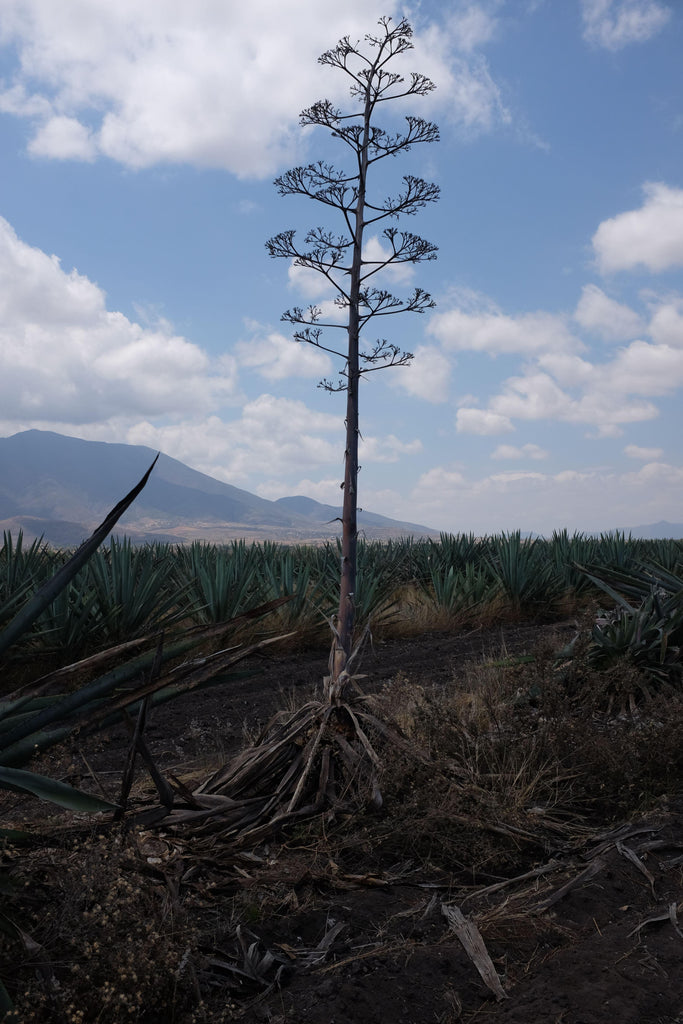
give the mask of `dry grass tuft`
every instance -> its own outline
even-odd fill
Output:
[[[578,657],[569,668],[556,662],[556,645],[548,642],[530,658],[492,660],[470,664],[449,690],[416,687],[399,675],[380,697],[385,716],[396,723],[420,754],[419,760],[391,747],[383,747],[384,773],[380,779],[388,810],[382,825],[370,824],[375,842],[385,857],[408,856],[452,872],[504,872],[522,858],[576,845],[595,825],[644,812],[677,787],[683,768],[683,695],[652,696],[635,711],[616,714],[606,697],[619,683],[627,694],[634,683],[627,677],[606,680]]]

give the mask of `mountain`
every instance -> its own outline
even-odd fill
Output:
[[[342,508],[320,503],[310,498],[303,496],[277,498],[274,504],[307,519],[312,522],[333,524],[341,518]],[[405,522],[396,523],[379,514],[368,512],[359,508],[357,516],[359,526],[365,532],[375,529],[382,530],[388,528],[390,524],[400,527],[404,535],[409,534],[416,536],[426,534],[435,536],[437,532],[419,525]],[[341,530],[339,525],[337,531]]]
[[[39,535],[56,546],[72,546],[80,542],[133,486],[152,462],[157,453],[148,447],[88,441],[40,430],[28,430],[0,440],[0,528],[16,533],[21,528],[27,540]],[[154,540],[184,542],[196,539],[219,542],[241,537],[251,540],[270,539],[285,542],[316,542],[339,535],[341,510],[301,496],[269,501],[192,469],[162,453],[147,485],[116,529],[138,543]],[[359,524],[367,538],[380,539],[409,535],[435,535],[428,528],[396,521],[382,515],[359,513]]]
[[[679,523],[675,524],[667,521],[661,521],[652,524],[627,528],[622,531],[628,536],[630,534],[633,538],[648,539],[683,539],[683,524]]]

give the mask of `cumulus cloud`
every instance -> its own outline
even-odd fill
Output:
[[[516,529],[550,532],[554,529],[593,531],[629,527],[666,518],[675,522],[679,521],[683,467],[651,461],[634,472],[619,473],[608,468],[576,469],[569,467],[554,473],[516,471],[480,476],[470,475],[448,466],[435,466],[421,476],[404,506],[397,508],[396,514],[414,521],[435,523],[441,529],[456,532],[473,530],[477,535]],[[605,505],[604,495],[609,493],[609,507]]]
[[[671,17],[671,10],[669,6],[654,0],[581,0],[581,7],[584,38],[590,43],[612,51],[617,51],[630,44],[645,42],[661,31]]]
[[[335,465],[341,467],[337,488],[342,477],[344,430],[342,416],[316,411],[301,401],[268,394],[263,394],[244,405],[240,413],[232,419],[216,416],[189,419],[170,424],[144,421],[128,427],[124,439],[129,443],[146,445],[160,450],[218,479],[245,487],[264,496],[277,497],[292,491],[294,484],[284,481],[301,480],[301,473],[311,473]],[[385,437],[366,437],[361,444],[361,460],[365,463],[392,463],[406,454],[415,454],[423,448],[419,439],[405,442],[391,434]],[[301,492],[316,497],[311,489]]]
[[[683,298],[675,293],[660,295],[650,292],[641,294],[649,310],[649,320],[629,306],[616,301],[595,285],[585,286],[573,317],[579,326],[599,337],[616,342],[644,335],[616,348],[608,359],[589,351],[584,343],[568,329],[564,316],[540,312],[510,316],[486,303],[481,295],[459,295],[456,307],[433,318],[427,330],[440,340],[444,348],[523,356],[520,372],[504,380],[486,402],[478,395],[463,402],[456,421],[458,432],[491,435],[514,431],[516,421],[557,421],[587,426],[592,436],[618,437],[626,424],[652,419],[660,414],[655,399],[675,394],[683,385]]]
[[[290,287],[298,292],[308,301],[315,301],[334,293],[334,289],[325,276],[310,268],[304,267],[292,262],[288,268],[288,283]]]
[[[586,387],[594,375],[595,367],[591,362],[581,357],[564,353],[547,352],[540,355],[537,359],[537,363],[541,370],[546,371],[564,388]]]
[[[149,421],[140,422],[128,430],[126,439],[129,443],[146,445],[162,450],[199,470],[222,480],[251,488],[252,483],[265,477],[278,480],[307,469],[311,471],[338,459],[343,427],[338,416],[317,412],[301,401],[264,394],[244,405],[241,414],[232,419],[225,419],[216,415],[200,419],[194,418],[170,424],[156,424]]]
[[[498,311],[471,312],[459,307],[434,315],[429,322],[428,332],[439,340],[445,349],[455,351],[477,351],[492,354],[531,354],[547,350],[558,351],[574,351],[583,347],[579,339],[572,334],[562,316],[543,312],[528,313],[513,317]]]
[[[395,435],[391,434],[380,438],[369,436],[362,438],[359,446],[360,458],[366,462],[372,462],[393,463],[398,461],[401,456],[417,454],[423,450],[422,443],[418,438],[408,442],[400,441]]]
[[[592,243],[599,269],[603,274],[643,267],[654,273],[683,265],[683,189],[669,186],[663,183],[646,183],[643,187],[645,201],[640,209],[624,212],[601,223],[593,237]]]
[[[644,485],[650,487],[656,485],[669,490],[674,487],[680,487],[683,482],[683,467],[674,466],[663,462],[655,461],[647,463],[636,472],[625,474],[623,478],[625,482],[636,486]],[[680,504],[678,513],[680,517]]]
[[[498,6],[489,4],[485,6],[479,3],[471,3],[452,12],[448,20],[449,27],[455,46],[464,52],[469,53],[490,41],[496,33],[498,22],[493,10]]]
[[[85,5],[79,0],[4,0],[0,42],[15,46],[18,57],[14,78],[0,95],[0,109],[28,119],[34,126],[29,151],[46,157],[90,160],[98,153],[135,169],[166,162],[225,168],[240,176],[265,176],[294,159],[302,137],[296,123],[299,111],[323,94],[336,101],[348,98],[347,82],[317,64],[317,56],[346,34],[360,40],[382,14],[399,14],[397,0],[347,0],[343,5],[327,4],[321,18],[319,0],[257,0],[241,5],[196,0],[191,5],[163,0],[123,0]],[[469,131],[488,130],[510,119],[486,63],[472,50],[490,37],[495,19],[479,4],[473,4],[450,20],[416,25],[415,50],[405,56],[405,66],[432,76],[439,90],[422,109],[439,109]]]
[[[28,149],[31,155],[65,160],[70,159],[92,162],[96,155],[96,146],[89,129],[75,118],[61,115],[50,117],[42,123],[30,141]]]
[[[58,259],[22,242],[7,221],[0,217],[0,343],[3,354],[3,371],[0,377],[0,401],[5,419],[17,422],[88,423],[120,416],[157,416],[217,408],[236,394],[236,368],[230,357],[213,362],[199,346],[174,333],[166,323],[150,328],[131,321],[120,312],[107,310],[104,292],[84,275],[63,270]]]
[[[651,337],[657,344],[661,344],[676,348],[683,348],[683,297],[674,295],[658,304],[653,314],[648,330]]]
[[[683,385],[683,350],[671,348],[665,345],[655,345],[642,341],[636,341],[621,350],[610,363],[595,368],[595,386],[597,391],[610,390],[613,394],[626,396],[631,395],[657,397],[671,394]]]
[[[491,409],[482,409],[470,407],[465,407],[458,410],[456,417],[456,428],[458,432],[470,433],[487,436],[514,431],[514,427],[509,416],[496,412]]]
[[[491,412],[508,420],[517,419],[530,420],[562,417],[570,403],[569,398],[548,373],[531,371],[527,374],[506,380],[503,392],[490,402]]]
[[[520,447],[509,445],[498,445],[491,455],[492,459],[519,460],[527,458],[534,460],[543,460],[547,458],[549,453],[544,449],[537,445],[532,443],[528,443]]]
[[[457,429],[462,432],[489,435],[512,431],[515,421],[556,421],[580,424],[596,429],[599,436],[619,436],[624,425],[654,418],[658,415],[657,405],[650,399],[672,394],[683,385],[683,350],[636,341],[618,351],[613,360],[603,363],[591,363],[586,360],[544,356],[523,373],[505,380],[499,393],[490,398],[486,408],[461,408],[457,415]]]
[[[291,377],[322,378],[331,373],[332,361],[327,354],[313,346],[305,343],[299,343],[281,333],[272,331],[237,343],[234,347],[234,352],[238,365],[253,369],[268,380],[281,380]]]
[[[398,368],[387,375],[387,381],[393,388],[435,404],[443,403],[448,399],[450,383],[451,361],[441,350],[433,346],[422,345],[416,348],[412,362],[406,367]]]
[[[658,415],[657,405],[643,398],[672,392],[677,386],[677,379],[660,379],[658,375],[658,360],[660,353],[645,353],[637,349],[621,353],[612,363],[593,367],[589,382],[575,392],[561,387],[550,374],[533,367],[525,374],[509,378],[504,382],[500,393],[490,398],[487,409],[477,410],[460,410],[458,414],[458,429],[467,432],[492,434],[514,429],[514,420],[533,421],[557,421],[589,426],[597,430],[598,436],[619,436],[624,425],[654,418]],[[491,424],[491,429],[483,430],[480,424]],[[674,366],[677,371],[680,380],[680,367]],[[662,362],[667,363],[666,355]]]
[[[629,307],[609,297],[596,285],[589,284],[584,287],[574,315],[575,320],[584,328],[607,341],[627,341],[637,336],[643,331],[643,323],[641,317]]]
[[[396,262],[382,268],[382,264],[386,262],[392,254],[388,245],[383,242],[379,236],[375,235],[367,238],[363,246],[362,258],[366,265],[363,272],[367,275],[372,273],[372,284],[377,287],[390,287],[397,284],[405,284],[411,281],[415,274],[415,266],[410,263]]]
[[[624,453],[630,458],[650,462],[660,459],[663,453],[662,448],[648,447],[643,447],[631,444],[624,447]]]

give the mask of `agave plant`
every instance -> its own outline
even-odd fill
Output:
[[[269,600],[285,597],[291,599],[277,611],[278,628],[297,631],[299,636],[306,636],[316,631],[319,626],[326,623],[332,613],[336,597],[336,580],[316,574],[314,562],[299,550],[295,551],[275,545],[264,545],[261,573],[264,596]]]
[[[95,591],[81,572],[77,577],[66,585],[36,620],[32,631],[24,636],[22,646],[37,649],[43,653],[75,656],[82,653],[102,637],[102,617]]]
[[[135,637],[161,625],[169,626],[185,613],[180,603],[183,593],[190,585],[189,581],[183,584],[179,581],[176,563],[169,548],[156,545],[134,547],[128,538],[121,540],[112,539],[108,549],[98,549],[87,565],[88,581],[95,595],[100,616],[100,633],[111,643]]]
[[[567,530],[554,532],[548,546],[548,558],[552,562],[553,570],[558,582],[558,589],[562,590],[567,597],[583,595],[593,588],[593,583],[580,566],[597,562],[597,549],[598,543],[596,539],[577,532],[570,536]]]
[[[39,539],[34,540],[27,548],[24,544],[23,532],[20,530],[15,541],[9,532],[5,531],[3,535],[3,544],[0,550],[0,627],[11,619],[32,591],[36,589],[53,570],[56,555]]]
[[[601,565],[607,567],[627,568],[639,560],[643,552],[645,542],[635,539],[621,531],[601,534],[596,546],[596,562]]]
[[[525,611],[534,611],[543,606],[547,607],[558,595],[558,586],[550,562],[544,555],[543,545],[537,541],[522,539],[520,531],[515,532],[490,539],[490,553],[485,558],[492,575],[506,596],[513,614],[518,615]]]
[[[680,685],[683,680],[683,580],[658,565],[642,563],[629,569],[594,569],[586,573],[596,586],[611,597],[615,605],[614,609],[602,613],[593,628],[589,650],[589,660],[598,667],[605,667],[625,658],[655,684]]]
[[[429,597],[437,608],[456,616],[469,616],[486,608],[492,608],[501,592],[500,584],[494,579],[487,565],[468,561],[461,570],[452,566],[446,569],[441,566],[432,567],[425,589]]]
[[[430,540],[429,557],[430,568],[439,566],[446,570],[453,568],[455,572],[462,572],[470,565],[480,565],[489,551],[490,543],[489,538],[478,538],[473,533],[452,535],[441,533],[438,544]]]
[[[212,545],[196,542],[185,548],[179,548],[177,552],[178,569],[181,579],[185,580],[188,588],[189,611],[199,623],[216,623],[230,619],[259,603],[263,593],[263,587],[261,570],[262,556],[258,545],[247,545],[242,539],[225,546]]]

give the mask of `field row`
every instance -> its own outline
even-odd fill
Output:
[[[291,600],[270,613],[261,626],[272,632],[296,631],[303,637],[324,632],[337,604],[340,552],[337,542],[315,547],[237,541],[225,546],[197,543],[187,546],[156,544],[135,547],[126,540],[112,540],[98,550],[81,572],[42,614],[21,646],[74,656],[142,635],[158,628],[223,622],[285,596]],[[393,623],[394,629],[437,628],[474,622],[571,614],[599,593],[612,606],[611,585],[623,594],[624,575],[640,574],[640,599],[670,576],[670,590],[680,589],[683,572],[683,541],[637,540],[619,533],[593,537],[562,532],[547,539],[523,539],[518,532],[481,538],[470,535],[442,535],[440,539],[359,543],[356,613],[359,629],[369,621],[376,627]],[[0,554],[0,631],[35,590],[59,568],[70,554],[5,534]]]

